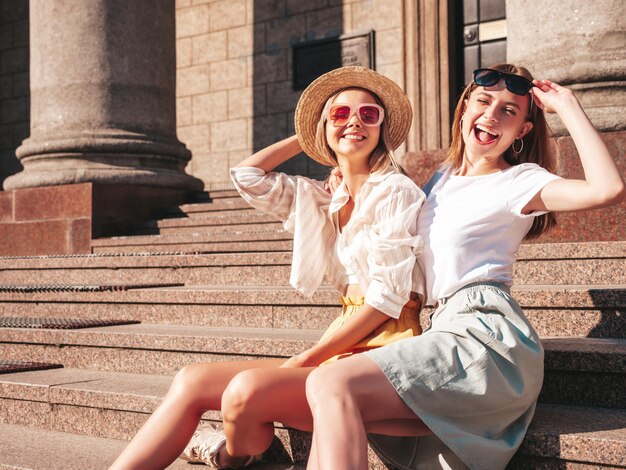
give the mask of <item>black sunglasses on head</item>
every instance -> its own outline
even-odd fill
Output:
[[[523,96],[527,94],[534,85],[531,81],[521,76],[486,68],[473,70],[473,80],[476,85],[483,86],[492,86],[498,83],[503,78],[505,82],[506,89],[517,95]]]

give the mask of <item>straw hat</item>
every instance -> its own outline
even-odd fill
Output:
[[[384,125],[388,128],[389,142],[394,151],[406,138],[412,122],[412,110],[411,105],[404,91],[392,80],[368,68],[357,66],[349,66],[333,70],[319,77],[306,88],[300,98],[295,111],[295,129],[301,146],[304,152],[319,163],[328,166],[336,166],[335,162],[331,161],[316,145],[316,130],[324,105],[331,96],[341,89],[353,87],[366,89],[376,95],[382,103],[385,110]]]

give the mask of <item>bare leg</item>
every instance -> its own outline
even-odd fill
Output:
[[[302,430],[312,430],[312,418],[305,394],[306,379],[314,368],[281,368],[279,369],[252,369],[241,372],[230,383],[224,392],[222,402],[222,412],[227,439],[226,450],[230,456],[255,455],[267,450],[274,438],[274,421],[280,422],[288,426]]]
[[[320,468],[332,468],[338,470],[367,469],[367,442],[366,431],[395,435],[422,435],[430,433],[428,429],[402,400],[378,366],[364,355],[356,355],[317,369],[309,376],[306,386],[307,397],[314,419],[316,434],[317,461]]]
[[[267,360],[244,361],[190,365],[185,367],[178,372],[164,400],[135,436],[126,448],[110,468],[111,470],[148,469],[165,468],[177,458],[190,440],[203,413],[208,410],[219,410],[223,393],[232,378],[241,371],[252,368],[277,368],[285,361],[282,359],[265,359]]]
[[[316,440],[315,431],[313,431],[312,442],[308,459],[307,464],[307,470],[321,470],[319,464],[317,460],[317,447],[315,441]]]

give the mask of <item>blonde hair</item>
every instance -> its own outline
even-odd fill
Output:
[[[371,94],[375,100],[384,109],[385,117],[389,114],[383,103],[376,94],[369,90],[358,87],[346,87],[339,90],[330,97],[326,102],[322,110],[321,115],[316,128],[315,142],[318,149],[322,153],[338,167],[338,162],[336,157],[329,145],[326,136],[326,124],[331,105],[333,104],[338,95],[347,90],[357,89],[365,91]],[[384,171],[391,166],[398,171],[405,174],[404,170],[397,161],[392,148],[389,142],[389,134],[385,119],[383,119],[381,126],[380,137],[377,145],[370,155],[370,173]]]
[[[549,138],[551,134],[543,110],[530,102],[530,112],[526,119],[534,124],[532,128],[523,138],[524,142],[522,152],[514,153],[511,146],[504,152],[503,157],[507,163],[514,166],[523,163],[535,163],[551,172],[555,171],[556,163],[553,155],[549,150]],[[464,90],[459,100],[454,114],[452,126],[452,142],[449,149],[447,158],[444,163],[454,170],[459,169],[463,162],[465,147],[461,130],[461,123],[466,104],[472,92],[476,89],[477,85],[472,82]],[[535,238],[556,226],[556,218],[552,212],[534,218],[531,228],[524,239]],[[525,67],[508,64],[496,64],[488,68],[511,74],[519,75],[532,81],[533,77]]]

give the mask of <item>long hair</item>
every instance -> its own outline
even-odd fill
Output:
[[[526,119],[534,124],[532,128],[523,138],[524,142],[522,151],[518,153],[513,152],[512,146],[505,151],[503,157],[507,163],[514,166],[523,163],[535,163],[553,173],[556,166],[555,158],[549,150],[549,138],[551,134],[543,110],[531,102],[531,110]],[[466,104],[472,92],[476,89],[477,85],[472,82],[464,90],[458,102],[454,115],[452,127],[452,142],[445,162],[452,170],[459,169],[463,162],[465,147],[461,130],[461,122]],[[556,223],[556,218],[553,212],[534,217],[533,224],[524,239],[533,239],[555,227]],[[533,77],[525,67],[508,64],[498,64],[488,68],[503,72],[522,76],[532,81]]]
[[[396,159],[392,148],[389,142],[389,134],[385,119],[382,120],[379,140],[377,145],[370,155],[369,163],[371,172],[383,171],[387,169],[391,166],[398,171],[404,174],[405,172]],[[383,107],[385,115],[388,116],[388,111],[378,96],[369,90],[356,87],[346,87],[339,90],[328,99],[324,106],[317,126],[315,139],[317,147],[338,167],[338,162],[336,156],[328,143],[326,136],[326,123],[330,108],[339,94],[346,90],[355,89],[361,89],[371,94],[375,99],[376,103]]]

